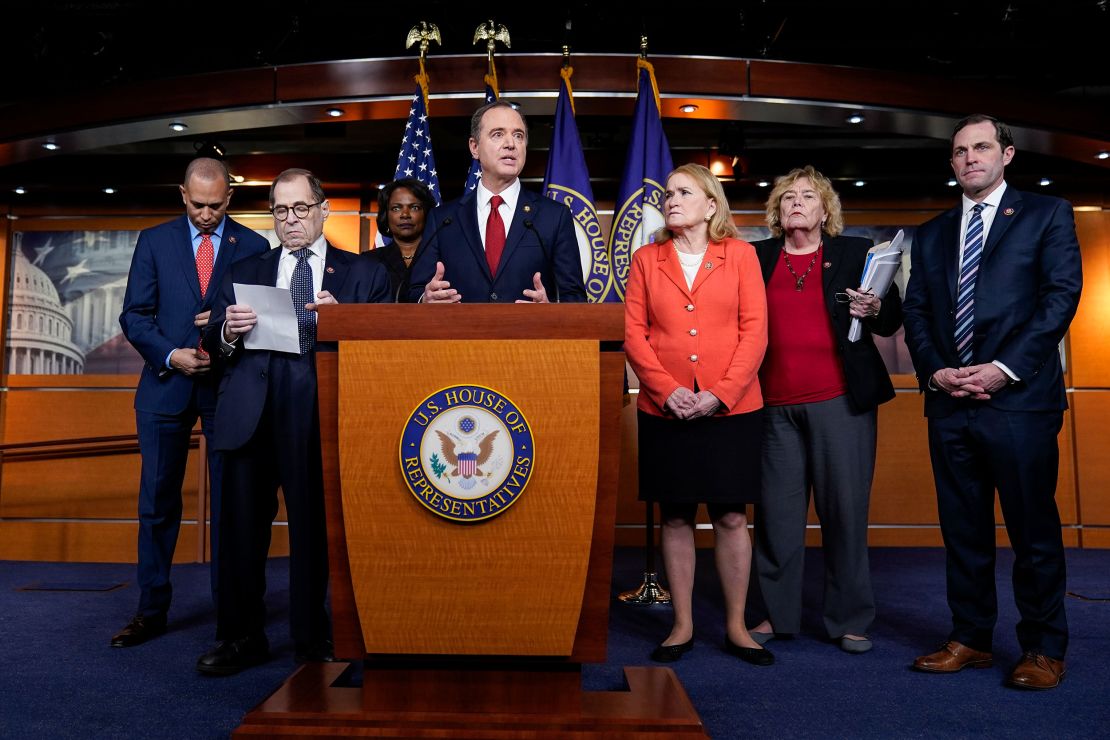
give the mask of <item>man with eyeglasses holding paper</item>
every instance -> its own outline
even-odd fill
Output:
[[[273,181],[269,202],[281,248],[235,265],[222,285],[203,344],[215,361],[227,367],[219,392],[214,443],[224,454],[224,503],[222,521],[220,585],[217,615],[217,646],[197,660],[199,672],[215,675],[230,675],[269,659],[269,647],[265,632],[265,566],[272,522],[277,512],[276,490],[281,486],[287,510],[290,547],[290,621],[297,662],[332,660],[332,647],[326,602],[328,569],[316,373],[316,305],[340,303],[390,302],[389,276],[377,260],[344,251],[327,242],[322,230],[331,210],[319,180],[306,169],[287,169]],[[252,349],[243,346],[259,319],[250,305],[236,301],[234,284],[272,286],[289,293],[297,318],[299,351]]]

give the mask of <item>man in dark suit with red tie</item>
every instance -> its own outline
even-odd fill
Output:
[[[321,304],[391,301],[389,274],[377,259],[344,251],[328,243],[322,231],[331,209],[319,180],[308,170],[290,168],[274,179],[269,202],[281,248],[236,264],[223,281],[204,340],[204,347],[225,370],[219,391],[214,445],[224,452],[224,498],[221,523],[221,564],[217,610],[217,646],[198,659],[197,670],[211,675],[230,675],[269,659],[269,645],[265,632],[265,568],[272,523],[278,509],[276,494],[280,485],[286,506],[290,547],[290,623],[297,662],[332,660],[329,618],[326,611],[328,566],[315,352],[334,348],[316,346],[315,308]],[[298,319],[300,352],[282,352],[243,346],[259,320],[250,305],[236,300],[234,284],[273,286],[288,292]]]
[[[519,178],[527,156],[527,125],[522,115],[508,102],[498,100],[480,107],[472,117],[469,145],[472,157],[481,163],[481,180],[474,190],[429,212],[422,243],[413,266],[409,299],[429,303],[480,302],[582,302],[586,300],[580,253],[569,209],[565,205],[522,189]]]
[[[192,429],[199,416],[207,442],[210,486],[213,593],[217,581],[221,458],[211,445],[218,374],[213,372],[209,358],[198,350],[201,330],[206,326],[220,280],[235,260],[265,252],[270,247],[265,239],[225,215],[232,193],[227,167],[217,159],[197,158],[189,164],[180,190],[187,214],[140,233],[128,278],[120,322],[126,337],[145,360],[135,398],[138,437],[142,462],[139,497],[138,567],[139,609],[130,623],[110,640],[113,647],[133,647],[165,632],[171,597],[170,568],[178,536],[182,511],[181,491]]]
[[[996,621],[994,496],[996,489],[1015,559],[1012,577],[1015,599],[1021,618],[1016,631],[1023,654],[1007,681],[1018,688],[1051,689],[1064,676],[1068,632],[1065,611],[1065,561],[1060,519],[1055,500],[1059,458],[1057,439],[1067,405],[1059,347],[1078,306],[1082,282],[1080,253],[1071,205],[1058,198],[1016,191],[1005,183],[1004,170],[1016,153],[1009,128],[991,116],[976,115],[963,119],[953,131],[951,165],[963,192],[962,204],[919,227],[912,250],[910,277],[903,308],[906,339],[923,393],[941,528],[947,552],[947,591],[954,624],[942,649],[916,659],[914,669],[947,674],[969,667],[986,668],[992,664],[992,637]]]

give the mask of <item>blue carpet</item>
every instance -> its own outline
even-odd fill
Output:
[[[749,666],[723,653],[723,606],[710,551],[700,552],[695,596],[696,648],[674,667],[712,737],[793,738],[1106,737],[1110,732],[1110,677],[1103,662],[1110,657],[1110,603],[1070,597],[1067,604],[1072,637],[1066,679],[1058,690],[1040,693],[1015,691],[1002,685],[1008,670],[1020,656],[1013,630],[1017,618],[1008,581],[1012,559],[1007,551],[998,551],[1000,621],[996,633],[995,668],[947,676],[916,673],[907,668],[915,656],[940,644],[950,626],[943,586],[944,554],[932,549],[874,549],[871,555],[879,615],[871,634],[876,646],[871,653],[850,657],[823,638],[819,614],[821,553],[808,552],[804,633],[794,640],[770,642],[777,663],[768,669]],[[269,634],[275,657],[270,663],[229,678],[205,678],[194,671],[196,658],[213,644],[214,626],[206,564],[174,568],[175,595],[169,632],[163,637],[133,649],[110,649],[108,639],[129,619],[137,601],[131,565],[0,562],[0,738],[223,738],[294,669],[287,626],[287,559],[270,561]],[[649,665],[648,652],[669,630],[670,609],[612,604],[608,663],[584,668],[584,687],[593,691],[621,689],[623,665]],[[1091,599],[1110,598],[1110,551],[1069,551],[1069,590]],[[613,594],[638,585],[644,556],[638,548],[617,550]],[[37,583],[87,589],[118,582],[128,585],[111,590],[21,590]]]

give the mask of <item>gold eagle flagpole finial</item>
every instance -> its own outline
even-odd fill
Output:
[[[494,63],[494,55],[496,42],[501,41],[507,48],[511,48],[510,36],[507,27],[497,24],[491,19],[485,23],[478,26],[472,43],[476,45],[482,41],[486,42],[489,76],[496,83],[496,73]],[[492,85],[496,91],[496,84]]]
[[[420,21],[418,25],[411,28],[407,35],[405,48],[411,48],[414,44],[419,43],[419,73],[415,79],[421,86],[426,107],[428,103],[428,79],[425,69],[425,60],[428,47],[432,41],[442,45],[442,39],[438,27],[434,24],[430,24],[425,21]]]

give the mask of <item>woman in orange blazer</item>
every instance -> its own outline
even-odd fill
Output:
[[[672,663],[693,647],[692,601],[695,517],[699,503],[706,503],[716,536],[716,560],[726,601],[725,650],[750,663],[766,666],[774,662],[770,652],[753,641],[744,624],[744,612],[752,554],[744,504],[757,502],[760,490],[760,440],[762,432],[762,398],[757,375],[767,343],[766,298],[758,260],[752,245],[739,240],[720,181],[704,166],[689,164],[675,169],[667,178],[664,206],[666,226],[656,234],[656,242],[639,248],[633,256],[626,292],[626,355],[640,382],[638,406],[640,498],[661,503],[663,559],[671,588],[674,620],[670,634],[652,653],[653,660]]]

